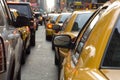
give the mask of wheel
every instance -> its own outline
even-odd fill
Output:
[[[25,64],[26,56],[26,50],[23,50],[22,56],[21,59],[21,64],[24,65]]]
[[[38,22],[36,25],[36,30],[38,30]]]
[[[35,36],[36,35],[32,36],[31,42],[31,46],[35,46]]]
[[[40,24],[42,27],[42,22]]]
[[[59,68],[58,75],[58,80],[63,80],[64,74],[63,75],[64,71],[62,66],[60,70]]]
[[[58,80],[60,80],[60,76],[62,67],[60,65],[58,68]]]
[[[55,61],[55,65],[59,65],[59,60],[57,59],[56,50],[55,53],[55,58],[54,56]]]
[[[31,46],[35,46],[35,32],[36,31],[32,32],[30,42],[31,42]]]
[[[53,41],[55,36],[53,34],[52,39],[52,50],[55,50],[55,45],[54,47]]]
[[[43,24],[42,21],[39,21],[39,23],[42,27]]]
[[[49,40],[48,36],[46,34],[46,40]]]
[[[21,80],[21,67],[20,65],[19,71],[17,76],[17,80]]]
[[[61,75],[62,65],[63,60],[64,59],[60,58],[58,66],[58,80],[60,80]]]
[[[55,50],[55,47],[53,43],[54,37],[52,37],[52,50]]]
[[[13,80],[14,78],[14,72],[15,66],[15,62],[14,60],[10,73],[11,71],[9,80]]]
[[[30,44],[26,50],[26,53],[29,54],[30,54],[31,51],[30,50],[31,46],[30,48]]]
[[[56,50],[55,49],[53,42],[52,43],[52,50]]]

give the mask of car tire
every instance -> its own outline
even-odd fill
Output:
[[[41,21],[40,25],[42,26],[43,25]]]
[[[31,50],[30,44],[26,50],[26,53],[29,54],[30,54]]]
[[[27,50],[23,49],[21,60],[21,64],[24,65],[25,64],[26,56],[26,51]]]
[[[62,67],[60,66],[58,66],[58,80],[60,80],[60,76]]]
[[[17,80],[21,80],[21,67],[20,65],[19,71],[17,76]]]
[[[37,22],[36,26],[36,30],[38,30],[38,26],[39,26]]]
[[[52,50],[55,50],[55,47],[53,43],[53,37],[52,39]]]
[[[35,46],[35,32],[36,31],[32,32],[31,36],[31,40],[30,43],[31,41],[31,46]]]
[[[58,61],[57,57],[55,52],[55,58],[54,56],[55,60],[55,65],[59,65],[59,59]]]
[[[40,22],[39,20],[39,24],[42,26],[43,25],[41,20]]]
[[[46,34],[46,40],[49,40],[48,36]]]
[[[52,50],[56,50],[55,49],[53,42],[52,43]]]
[[[11,71],[9,72],[11,72],[9,76],[9,80],[13,80],[14,76],[14,72],[15,66],[15,61],[13,61],[13,63],[11,67]]]
[[[58,68],[58,80],[60,80],[61,73],[62,67],[63,58],[62,60],[61,56],[59,61]]]

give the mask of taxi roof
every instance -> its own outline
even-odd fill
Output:
[[[96,10],[81,10],[79,11],[74,11],[73,14],[77,14],[84,13],[91,13],[92,11],[92,13]]]

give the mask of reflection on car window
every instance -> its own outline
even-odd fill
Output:
[[[77,31],[81,30],[84,25],[92,14],[93,13],[85,13],[81,14],[78,14],[75,21],[73,26],[72,31]]]
[[[32,16],[32,12],[29,7],[28,9],[28,6],[24,5],[16,5],[18,4],[10,5],[11,4],[7,5],[11,8],[17,9],[21,16],[22,15],[23,15],[29,18]],[[31,13],[30,14],[30,12],[31,12]]]
[[[53,16],[52,20],[55,21],[56,21],[56,20],[58,16]]]
[[[68,25],[70,20],[72,16],[73,15],[70,16],[66,19],[64,23],[61,31],[64,31],[66,26]]]
[[[60,21],[64,22],[69,16],[71,14],[63,14],[61,17]]]
[[[104,57],[102,66],[107,67],[120,67],[120,15],[119,18],[115,26],[115,29],[113,30],[113,34],[111,34],[111,38],[109,44],[108,42],[108,47],[105,54],[105,57]]]

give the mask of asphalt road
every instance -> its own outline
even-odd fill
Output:
[[[22,67],[21,76],[21,80],[57,80],[57,75],[58,77],[57,73],[57,71],[58,73],[57,68],[54,63],[54,51],[52,51],[51,47],[51,43],[50,41],[46,41],[45,36],[45,30],[44,26],[39,26],[38,30],[36,32],[36,43],[35,47],[33,47],[31,48],[31,52],[27,57],[26,62]]]

